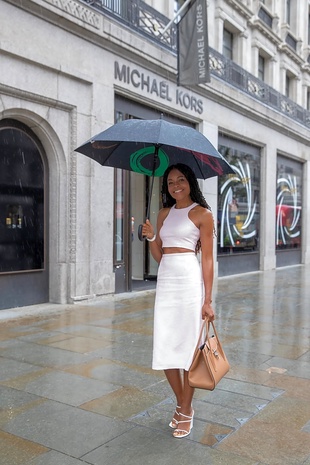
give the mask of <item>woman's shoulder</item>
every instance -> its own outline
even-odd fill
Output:
[[[196,204],[190,211],[196,214],[203,215],[211,215],[212,217],[212,212],[206,207],[201,206],[200,204]]]
[[[199,223],[212,221],[213,223],[213,215],[211,211],[209,209],[198,204],[189,212],[193,215],[193,218],[199,219]]]
[[[164,207],[159,210],[158,217],[158,221],[159,219],[162,223],[168,215],[169,213],[171,208],[169,207]]]
[[[165,216],[167,216],[170,211],[171,207],[164,207],[160,209],[158,215]]]

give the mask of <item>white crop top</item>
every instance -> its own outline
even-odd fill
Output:
[[[200,235],[199,228],[188,218],[189,211],[199,204],[194,203],[188,207],[179,209],[176,209],[174,204],[173,205],[164,221],[159,234],[162,241],[162,247],[176,247],[189,249],[195,252],[196,245]]]

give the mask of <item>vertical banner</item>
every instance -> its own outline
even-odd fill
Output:
[[[207,11],[206,0],[192,0],[187,11],[178,24],[178,85],[194,85],[202,83],[210,82],[209,57],[208,35],[207,16]]]

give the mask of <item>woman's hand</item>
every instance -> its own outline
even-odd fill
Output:
[[[154,229],[152,225],[148,219],[147,219],[145,223],[142,226],[142,235],[148,239],[152,239],[153,238],[155,234]]]
[[[204,303],[202,307],[202,319],[206,319],[209,321],[214,321],[215,316],[214,312],[211,301],[210,303]]]

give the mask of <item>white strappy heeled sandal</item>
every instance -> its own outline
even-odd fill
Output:
[[[173,429],[176,429],[178,424],[178,420],[174,417],[177,416],[181,415],[180,414],[177,410],[178,409],[182,408],[181,407],[177,405],[174,413],[173,418],[169,424],[169,427]]]
[[[181,412],[179,412],[179,415],[187,419],[185,420],[179,420],[177,426],[177,427],[173,433],[173,436],[176,438],[183,438],[189,435],[193,426],[194,410],[192,410],[192,415],[190,416],[186,415]],[[190,421],[190,425],[189,430],[185,430],[181,428],[179,428],[179,425],[183,423],[189,423]]]

